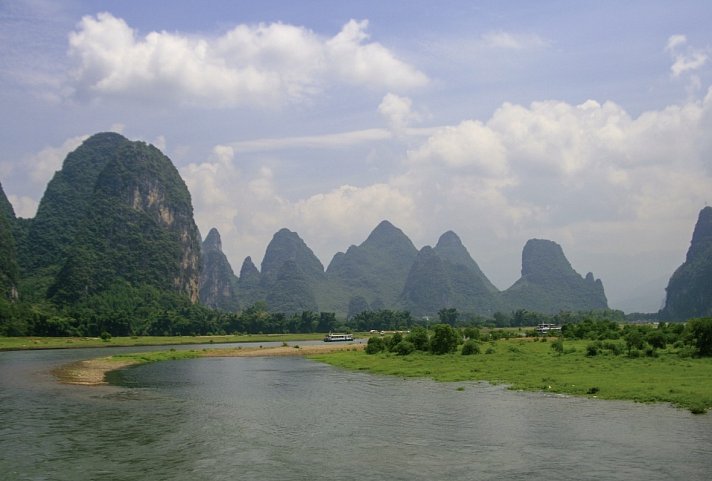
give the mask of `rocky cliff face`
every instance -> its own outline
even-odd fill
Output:
[[[684,320],[695,317],[704,317],[712,315],[712,207],[707,206],[700,211],[685,261],[672,275],[666,289],[666,303],[660,314],[664,319],[675,320]]]
[[[522,277],[504,293],[505,303],[513,309],[525,309],[538,312],[553,313],[563,310],[607,309],[607,302],[601,281],[595,279],[590,272],[584,279],[573,269],[566,258],[560,245],[549,240],[531,239],[525,245],[522,255]]]
[[[187,296],[193,302],[198,302],[200,266],[200,237],[194,221],[190,194],[171,161],[156,148],[141,142],[126,142],[115,142],[117,148],[97,177],[85,213],[73,239],[72,247],[50,291],[52,297],[61,302],[73,302],[89,295],[109,289],[113,283],[120,281],[136,286],[145,285]],[[93,136],[85,144],[94,141]]]
[[[232,312],[236,312],[240,308],[235,287],[237,279],[227,258],[223,252],[221,238],[217,229],[212,228],[203,242],[201,251],[202,265],[199,290],[201,303],[208,306]]]

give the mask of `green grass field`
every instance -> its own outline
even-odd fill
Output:
[[[312,334],[268,334],[212,336],[147,336],[125,337],[114,337],[106,342],[99,338],[83,337],[0,337],[0,351],[9,350],[82,348],[89,347],[117,347],[140,346],[155,346],[189,344],[253,342],[282,342],[312,340],[317,340],[323,338],[324,334]]]
[[[712,406],[712,358],[683,358],[673,351],[660,351],[658,357],[646,357],[630,358],[624,355],[601,355],[589,357],[585,354],[588,341],[565,341],[566,354],[557,354],[550,347],[550,342],[538,342],[527,339],[515,339],[482,344],[482,354],[463,356],[458,353],[439,356],[423,353],[400,356],[390,353],[371,355],[361,352],[341,352],[311,357],[316,360],[342,368],[403,377],[425,377],[440,381],[485,381],[495,384],[506,384],[517,390],[543,391],[607,399],[630,400],[641,402],[668,402],[699,414]],[[488,354],[484,353],[490,346],[494,352]]]

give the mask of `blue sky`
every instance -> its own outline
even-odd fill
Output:
[[[224,249],[236,271],[247,254],[259,263],[272,234],[283,226],[298,232],[326,266],[335,253],[362,241],[381,219],[388,219],[405,231],[418,247],[434,244],[445,230],[455,230],[490,280],[504,290],[519,276],[521,249],[528,238],[547,238],[560,243],[576,271],[602,278],[611,307],[652,312],[660,307],[668,277],[684,259],[698,211],[712,199],[712,61],[712,6],[706,1],[563,2],[288,1],[125,2],[27,0],[0,4],[0,180],[19,216],[32,217],[47,183],[66,155],[90,134],[111,129],[158,146],[176,163],[192,194],[197,223],[204,234],[215,225],[222,233]]]

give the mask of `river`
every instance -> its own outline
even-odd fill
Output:
[[[696,415],[669,406],[585,399],[540,393],[514,392],[484,383],[442,383],[348,372],[302,358],[209,358],[148,364],[112,374],[110,386],[91,387],[59,385],[50,373],[52,368],[74,360],[108,355],[107,350],[86,350],[0,352],[0,480],[32,480],[396,480],[709,480],[712,472],[712,414]]]

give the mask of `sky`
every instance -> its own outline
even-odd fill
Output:
[[[400,1],[171,1],[0,0],[0,181],[18,216],[33,217],[46,185],[67,154],[93,133],[112,130],[159,147],[175,164],[191,192],[196,221],[203,235],[216,226],[221,233],[224,250],[236,273],[247,255],[258,265],[273,234],[283,226],[300,234],[326,267],[335,253],[362,242],[384,218],[403,230],[418,248],[435,244],[442,233],[453,229],[494,285],[506,290],[520,275],[522,246],[532,237],[559,242],[575,271],[602,279],[611,308],[652,313],[663,305],[667,279],[684,260],[698,213],[712,198],[712,4],[708,1]]]

